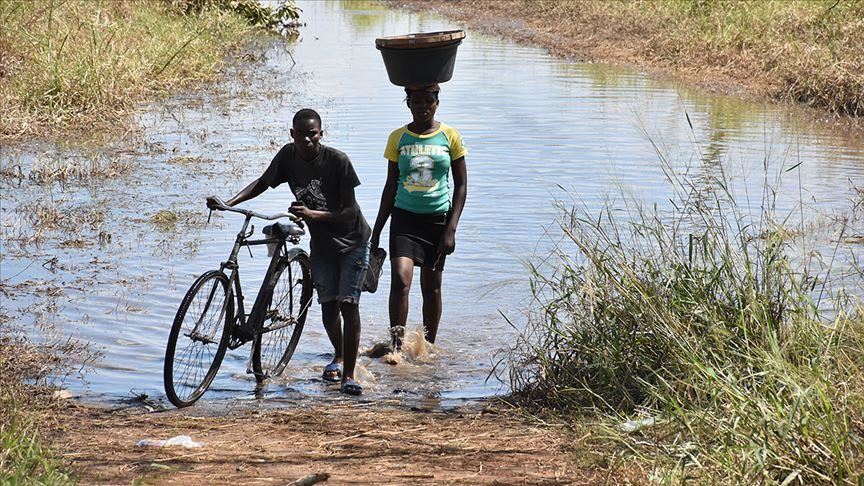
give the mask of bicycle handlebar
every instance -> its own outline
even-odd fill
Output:
[[[215,203],[210,209],[215,210],[233,212],[265,220],[274,220],[288,217],[293,222],[303,227],[303,223],[302,219],[292,213],[286,212],[275,213],[271,215],[267,215],[246,209],[232,207],[225,204],[221,199],[213,198]]]

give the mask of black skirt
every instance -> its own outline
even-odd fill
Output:
[[[425,214],[415,213],[394,207],[391,214],[390,237],[390,258],[401,257],[408,257],[414,261],[414,265],[430,268],[434,270],[443,270],[446,256],[438,251],[438,246],[448,221],[448,213],[439,213]]]

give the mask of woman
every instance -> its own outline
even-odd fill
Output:
[[[437,85],[405,88],[407,105],[412,115],[412,122],[391,132],[384,155],[388,160],[388,173],[371,239],[371,248],[378,248],[381,232],[388,218],[392,216],[390,231],[391,288],[389,298],[390,331],[394,350],[401,348],[408,311],[409,294],[415,265],[421,268],[420,281],[423,300],[423,320],[425,339],[431,343],[435,342],[442,309],[441,291],[442,275],[446,256],[454,251],[456,230],[465,202],[467,191],[466,150],[458,131],[434,119],[439,103]],[[451,191],[449,181],[451,172],[453,186]]]

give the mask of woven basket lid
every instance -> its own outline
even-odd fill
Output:
[[[415,33],[406,35],[390,36],[376,39],[376,47],[388,49],[412,49],[438,47],[451,44],[462,41],[465,37],[465,32],[462,30],[445,31],[425,33]]]

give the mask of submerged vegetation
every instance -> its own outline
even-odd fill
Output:
[[[0,5],[0,110],[0,138],[43,135],[48,131],[113,126],[125,117],[134,104],[150,96],[213,77],[218,73],[228,51],[239,45],[254,26],[288,28],[300,13],[291,1],[275,9],[262,5],[256,0],[176,0],[108,1],[4,0]]]
[[[575,422],[599,416],[603,436],[612,440],[597,445],[613,456],[630,453],[653,465],[658,479],[676,482],[689,478],[733,483],[776,482],[785,484],[856,483],[864,479],[864,309],[860,303],[861,273],[857,259],[860,247],[840,245],[852,225],[862,222],[859,204],[851,214],[836,218],[828,250],[816,245],[801,231],[803,215],[791,219],[776,208],[777,187],[765,187],[760,201],[740,203],[721,167],[696,176],[675,174],[661,155],[675,193],[668,210],[626,199],[595,212],[577,203],[561,203],[563,240],[550,267],[533,267],[532,289],[538,306],[512,356],[511,379],[520,397],[531,405],[561,413]],[[851,255],[850,268],[842,272],[839,263],[844,246]]]
[[[723,77],[746,86],[754,86],[776,99],[803,103],[843,114],[864,116],[864,0],[769,0],[757,1],[735,0],[630,0],[626,1],[500,0],[459,0],[447,5],[448,13],[455,12],[470,20],[494,18],[522,20],[538,33],[528,37],[560,53],[599,60],[665,66],[670,66],[685,75],[711,83]],[[526,36],[525,29],[518,24],[504,31],[507,35]]]

